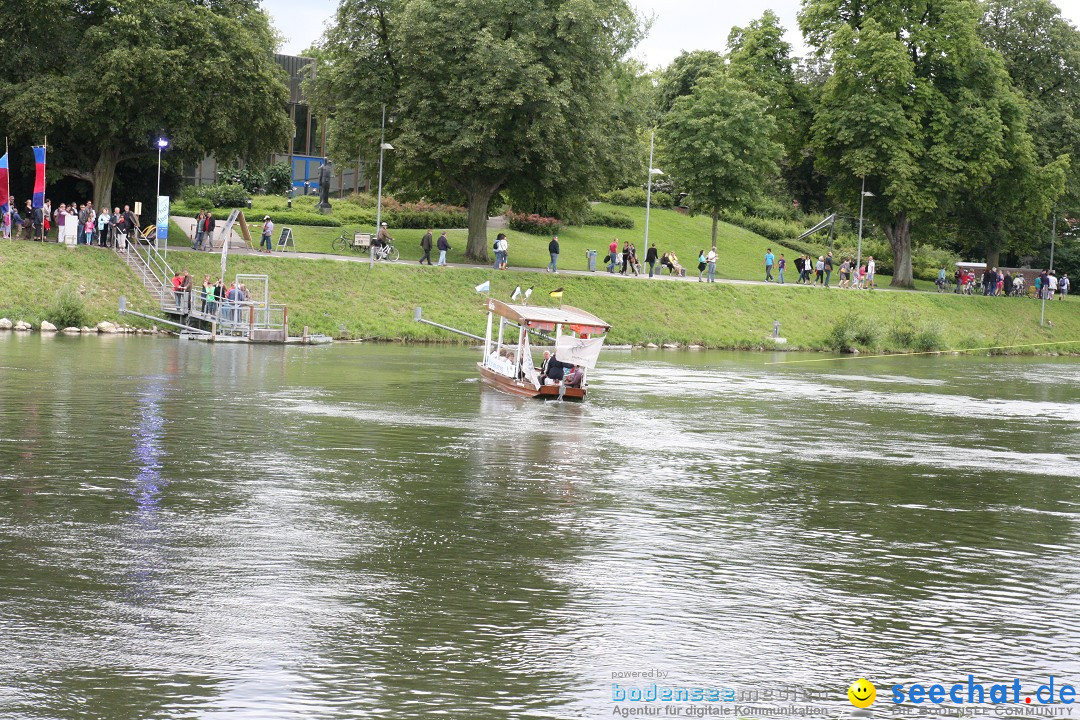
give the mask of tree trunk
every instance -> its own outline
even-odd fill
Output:
[[[92,174],[93,196],[95,206],[99,209],[112,207],[112,189],[115,178],[116,168],[120,160],[120,151],[110,148],[101,151]]]
[[[488,264],[488,242],[487,227],[489,203],[498,186],[487,186],[479,187],[474,184],[471,190],[466,193],[468,205],[468,238],[466,250],[466,259],[485,264]]]
[[[716,247],[717,245],[718,226],[719,212],[719,208],[714,208],[712,214],[712,247]]]
[[[883,229],[893,250],[894,268],[891,286],[910,289],[914,289],[911,243],[910,236],[911,222],[906,213],[901,213],[894,218],[893,223],[884,225]]]
[[[999,266],[1000,256],[1000,249],[995,246],[988,246],[986,250],[986,262],[987,266],[993,268]]]

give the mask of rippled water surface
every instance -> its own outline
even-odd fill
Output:
[[[773,366],[765,354],[605,353],[587,405],[522,401],[483,388],[473,377],[474,352],[454,349],[343,346],[312,348],[215,346],[160,339],[14,336],[0,338],[0,718],[85,718],[608,717],[613,673],[659,668],[670,682],[754,691],[787,686],[825,690],[836,713],[848,682],[864,674],[879,684],[1009,678],[1080,677],[1080,538],[1080,364],[1070,360],[949,357],[874,359]]]

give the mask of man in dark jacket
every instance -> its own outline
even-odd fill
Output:
[[[424,254],[419,263],[424,265],[425,259],[430,267],[432,264],[430,254],[433,246],[432,239],[432,230],[429,228],[421,240],[420,245]]]
[[[206,213],[202,222],[203,240],[208,246],[208,251],[212,251],[214,247],[213,235],[216,227],[216,222],[211,210]]]
[[[443,231],[437,242],[437,248],[440,254],[438,264],[440,266],[446,266],[446,254],[451,248],[448,242],[445,231]]]
[[[557,266],[557,262],[560,250],[559,245],[558,236],[554,235],[549,243],[549,248],[550,261],[545,269],[556,274],[558,273]]]
[[[649,267],[649,278],[653,277],[655,264],[657,260],[658,254],[655,242],[650,245],[647,251],[646,262]]]

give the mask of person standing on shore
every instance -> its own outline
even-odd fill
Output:
[[[646,262],[649,267],[649,277],[652,278],[654,274],[654,268],[658,255],[658,251],[655,242],[653,242],[647,251]]]
[[[195,233],[192,246],[192,250],[200,250],[203,242],[204,231],[203,227],[205,219],[205,209],[200,209],[195,219]]]
[[[765,256],[765,281],[768,282],[773,280],[772,269],[775,262],[775,257],[770,247],[767,249]]]
[[[268,254],[272,252],[272,238],[274,227],[273,221],[269,215],[265,215],[262,230],[262,237],[260,243],[260,252],[262,252],[262,248],[265,243],[266,251]]]
[[[439,251],[439,255],[438,266],[446,266],[446,253],[451,249],[446,236],[446,231],[443,231],[439,237],[437,243],[437,248]]]
[[[430,256],[433,245],[432,239],[433,237],[431,228],[429,228],[421,240],[420,245],[423,252],[423,257],[420,259],[419,264],[424,264],[425,260],[430,267],[432,264]]]
[[[553,235],[552,239],[549,243],[548,249],[550,257],[550,262],[545,269],[556,274],[558,273],[557,264],[560,248],[557,234]]]
[[[707,280],[710,284],[715,282],[715,276],[717,257],[716,247],[714,245],[706,256],[707,274]]]

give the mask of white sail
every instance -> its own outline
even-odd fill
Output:
[[[561,336],[557,342],[555,356],[558,361],[570,365],[577,365],[589,369],[595,368],[598,357],[604,341],[604,337],[583,339],[570,336]]]

